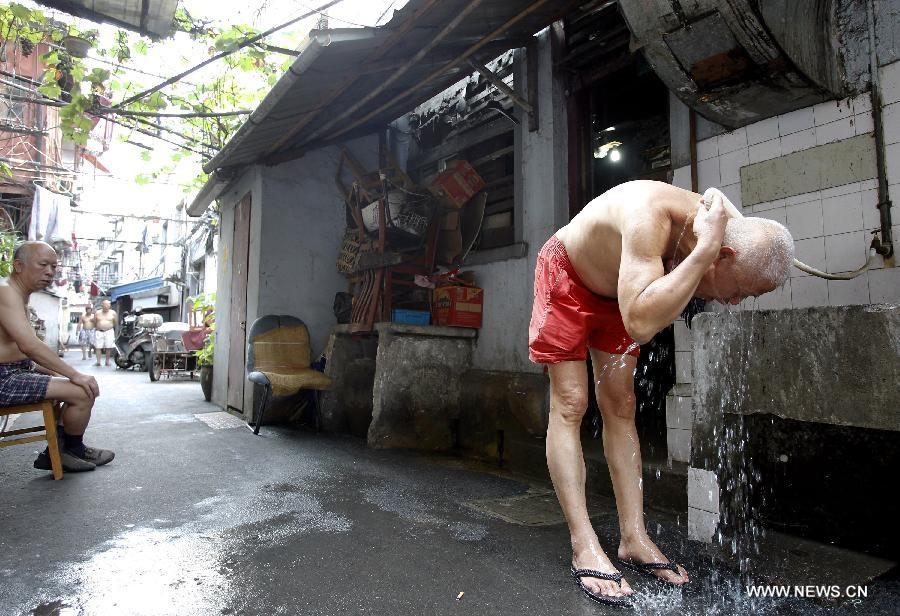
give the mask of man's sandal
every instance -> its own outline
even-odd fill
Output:
[[[631,598],[626,596],[620,597],[606,595],[592,591],[583,584],[582,577],[590,577],[615,582],[621,587],[623,576],[621,572],[611,573],[605,573],[600,571],[589,569],[577,569],[572,566],[571,574],[575,582],[589,599],[601,604],[626,607],[631,605]]]
[[[617,558],[616,561],[622,566],[633,571],[653,578],[657,581],[664,584],[677,587],[681,587],[686,584],[675,584],[657,575],[656,571],[668,570],[681,577],[681,573],[676,562],[670,561],[667,563],[638,563]]]

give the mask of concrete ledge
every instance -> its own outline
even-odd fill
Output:
[[[460,396],[463,385],[462,375],[470,368],[476,330],[461,328],[401,325],[385,323],[376,326],[378,333],[377,357],[372,394],[373,403],[372,420],[368,430],[367,439],[370,446],[376,448],[402,448],[431,451],[447,451],[456,446],[456,426],[460,410]]]
[[[695,318],[694,385],[695,431],[694,448],[709,449],[711,435],[699,434],[707,442],[697,443],[697,425],[716,423],[716,415],[723,413],[743,414],[770,413],[783,418],[836,425],[896,431],[900,430],[900,361],[900,310],[897,305],[884,304],[722,314],[703,313]]]
[[[376,369],[376,360],[378,335],[350,335],[344,326],[344,331],[333,331],[326,348],[326,365],[325,372],[333,381],[332,388],[322,393],[320,400],[320,416],[322,429],[328,432],[341,433],[349,433],[365,439],[371,421],[373,404],[372,393]]]
[[[427,325],[415,325],[387,322],[375,324],[375,330],[380,335],[388,334],[414,336],[442,337],[457,338],[476,338],[478,330],[473,328]]]

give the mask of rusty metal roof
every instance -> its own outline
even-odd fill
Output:
[[[550,0],[412,0],[385,25],[377,28],[313,30],[301,48],[299,57],[220,152],[204,165],[205,172],[256,163],[273,164],[301,156],[304,151],[377,130],[473,71],[467,63],[469,58],[486,61],[511,48],[522,46],[535,34],[580,2],[554,2]]]

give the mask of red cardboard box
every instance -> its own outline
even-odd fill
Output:
[[[434,292],[434,299],[432,321],[434,325],[438,325],[477,328],[482,327],[482,316],[484,295],[483,288],[459,286],[437,287]]]
[[[467,161],[457,160],[431,182],[429,190],[447,204],[458,209],[463,207],[473,196],[483,189],[486,185],[483,179]]]

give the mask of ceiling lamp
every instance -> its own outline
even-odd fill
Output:
[[[611,150],[615,153],[617,147],[622,145],[622,142],[616,141],[610,141],[597,148],[594,152],[594,158],[601,159],[605,158],[609,154]]]

